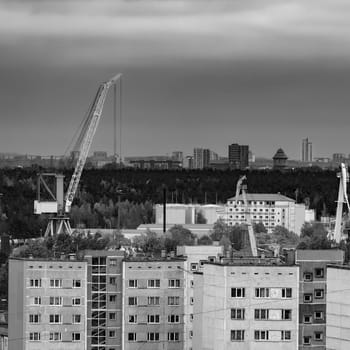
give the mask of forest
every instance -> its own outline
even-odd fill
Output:
[[[164,187],[166,191],[166,199],[168,203],[225,203],[228,198],[234,196],[237,179],[243,174],[247,175],[248,193],[280,193],[294,199],[299,203],[305,203],[311,208],[315,209],[318,217],[325,214],[335,215],[338,186],[338,181],[336,171],[309,168],[280,171],[267,170],[237,171],[202,170],[144,170],[127,168],[123,169],[106,168],[104,169],[87,169],[83,172],[78,191],[74,200],[70,214],[72,227],[117,228],[134,228],[143,223],[150,223],[154,220],[153,215],[153,205],[163,201]],[[40,236],[46,230],[47,216],[33,214],[33,202],[37,194],[37,178],[39,172],[54,172],[53,169],[23,168],[19,169],[0,169],[0,232],[7,232],[13,238],[26,238]],[[66,189],[72,174],[71,170],[64,170]]]

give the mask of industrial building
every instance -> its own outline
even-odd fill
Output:
[[[209,262],[204,264],[201,272],[194,273],[194,306],[193,349],[209,350],[224,349],[269,349],[298,350],[299,292],[299,267],[295,265],[290,266],[279,264],[275,259],[230,259],[222,263]]]
[[[85,350],[87,346],[87,261],[76,260],[72,255],[70,259],[59,260],[29,259],[9,259],[9,266],[9,350],[36,350],[40,349],[53,350],[65,349],[70,350]]]
[[[299,273],[299,299],[300,303],[299,308],[299,318],[300,322],[299,331],[299,350],[305,350],[310,348],[318,350],[326,350],[326,317],[326,309],[333,306],[328,304],[328,298],[329,288],[333,288],[328,280],[327,271],[327,264],[343,264],[344,260],[344,252],[341,250],[296,250],[295,263],[300,266]]]

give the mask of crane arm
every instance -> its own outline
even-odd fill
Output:
[[[122,76],[122,74],[117,74],[106,82],[101,84],[98,90],[92,105],[88,114],[87,121],[84,125],[81,136],[78,138],[82,139],[79,151],[79,156],[65,197],[65,211],[67,214],[70,210],[75,194],[77,190],[83,169],[85,165],[88,154],[96,131],[101,117],[103,108],[108,92],[109,88],[119,80]]]

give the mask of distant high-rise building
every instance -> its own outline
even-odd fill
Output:
[[[334,153],[332,156],[332,161],[335,163],[339,164],[345,161],[346,157],[345,159],[345,154],[341,153]]]
[[[211,154],[211,151],[208,149],[198,148],[194,148],[193,157],[193,168],[198,169],[208,168],[209,166]]]
[[[230,167],[234,169],[244,169],[248,167],[249,165],[249,146],[247,145],[232,144],[228,146],[228,155]]]
[[[183,167],[189,169],[193,169],[193,166],[194,160],[193,156],[186,156],[184,160]]]
[[[183,157],[183,152],[181,151],[173,151],[172,154],[172,159],[176,160],[174,161],[179,161],[181,164],[182,166],[184,158]]]
[[[309,140],[308,138],[302,140],[302,161],[305,162],[312,162],[312,144]]]

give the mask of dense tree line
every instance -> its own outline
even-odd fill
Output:
[[[236,183],[242,171],[190,170],[163,170],[107,169],[85,169],[81,179],[79,190],[73,203],[71,214],[72,226],[83,227],[116,228],[133,228],[142,223],[149,223],[154,220],[152,207],[154,203],[161,203],[163,199],[163,189],[166,188],[167,202],[190,203],[225,203],[228,198],[234,196]],[[316,210],[318,217],[322,213],[335,214],[338,185],[338,180],[336,176],[336,171],[322,171],[316,168],[309,168],[284,171],[249,171],[245,173],[248,179],[248,192],[255,193],[280,193],[289,197],[296,199],[298,203],[306,203]],[[0,201],[0,231],[9,233],[15,238],[23,238],[37,236],[45,230],[47,217],[33,215],[33,202],[36,196],[37,173],[41,169],[0,169]],[[64,173],[67,186],[72,173],[67,169]],[[55,171],[49,168],[45,171]]]

